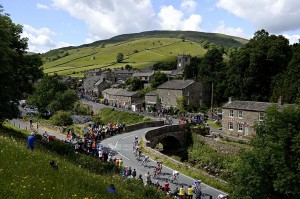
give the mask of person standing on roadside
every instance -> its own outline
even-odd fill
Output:
[[[33,132],[32,131],[31,135],[28,136],[28,140],[27,145],[28,149],[34,150],[32,149],[34,149],[35,141],[35,137]]]

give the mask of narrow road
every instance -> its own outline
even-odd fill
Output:
[[[152,160],[147,165],[147,167],[141,166],[141,162],[138,161],[134,155],[132,147],[133,147],[133,141],[136,136],[141,137],[146,134],[146,132],[154,128],[152,127],[131,132],[117,135],[106,139],[102,141],[102,144],[107,147],[115,153],[117,158],[122,158],[124,162],[124,166],[127,166],[137,170],[137,176],[142,173],[143,177],[145,183],[146,181],[145,175],[148,171],[152,175],[156,165],[156,161]],[[169,182],[171,190],[173,190],[177,187],[182,185],[186,188],[194,182],[194,179],[191,178],[180,173],[178,180],[178,184],[173,184]],[[202,186],[202,191],[206,197],[212,196],[212,198],[216,198],[220,194],[226,195],[221,191],[202,183],[201,188]],[[170,177],[173,171],[174,170],[170,168],[163,165],[162,174],[157,178],[160,185],[163,185],[166,179]],[[155,182],[156,179],[152,179],[152,182]]]

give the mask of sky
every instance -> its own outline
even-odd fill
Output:
[[[0,3],[4,9],[4,13],[9,13],[14,23],[21,24],[23,27],[22,37],[28,37],[28,51],[44,53],[50,50],[68,46],[76,46],[93,42],[98,40],[107,39],[121,34],[132,33],[154,30],[188,30],[206,32],[220,33],[250,39],[257,30],[264,29],[271,34],[282,35],[289,39],[291,44],[299,42],[300,36],[300,0],[25,0],[1,0]]]

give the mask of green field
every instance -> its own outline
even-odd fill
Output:
[[[35,198],[97,198],[105,199],[116,198],[164,198],[151,188],[146,188],[139,182],[135,180],[128,181],[122,178],[120,174],[106,174],[100,171],[106,166],[99,161],[82,154],[76,154],[71,152],[64,154],[60,151],[66,151],[67,144],[63,143],[46,148],[37,144],[33,151],[27,149],[26,144],[27,132],[19,132],[13,129],[0,128],[0,198],[20,198],[24,199]],[[107,187],[113,182],[117,190],[117,195],[112,195],[106,192]],[[49,164],[50,160],[55,160],[59,166],[58,170],[52,168]],[[153,196],[154,193],[155,197],[148,197],[149,195]],[[55,152],[50,149],[55,149]]]
[[[200,42],[207,41],[220,45],[224,45],[224,47],[229,47],[233,46],[238,47],[247,42],[248,41],[241,38],[233,37],[227,35],[186,31],[181,32],[187,35],[185,42],[178,38],[179,31],[150,31],[150,32],[122,35],[106,40],[99,41],[89,44],[77,47],[69,47],[50,51],[42,55],[44,72],[48,74],[70,75],[82,78],[85,71],[100,68],[118,68],[123,67],[128,64],[134,66],[132,67],[142,69],[148,66],[153,66],[156,62],[175,61],[178,54],[189,54],[193,56],[203,57],[207,50],[203,48],[203,44]],[[122,63],[116,63],[116,56],[119,52],[124,54],[124,59]]]

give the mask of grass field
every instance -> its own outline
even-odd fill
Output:
[[[48,61],[51,57],[43,56],[44,66],[43,64],[44,72],[50,74],[57,73],[61,75],[73,75],[78,77],[82,77],[81,73],[87,70],[98,68],[110,68],[123,67],[127,64],[131,65],[136,68],[142,69],[147,66],[151,66],[157,62],[166,61],[175,61],[177,54],[190,54],[193,56],[202,56],[205,54],[206,50],[198,43],[190,41],[183,42],[177,38],[141,38],[130,41],[118,43],[111,45],[107,45],[103,48],[93,46],[89,47],[85,47],[78,49],[74,49],[66,51],[60,51],[59,56],[67,52],[69,55],[58,59],[54,61]],[[117,53],[124,53],[124,62],[116,64],[115,62]],[[53,59],[56,55],[51,54]]]
[[[105,164],[82,154],[77,154],[76,158],[80,158],[81,164],[76,164],[74,159],[62,154],[60,155],[52,151],[43,149],[37,145],[33,151],[27,149],[26,142],[27,132],[18,132],[12,129],[0,128],[0,198],[20,198],[24,199],[35,198],[95,198],[107,199],[116,198],[164,198],[152,189],[146,188],[139,182],[134,180],[126,181],[118,174],[108,174],[100,173],[89,168],[101,166],[100,164]],[[107,187],[113,182],[117,190],[117,195],[112,195],[106,192]],[[58,163],[59,169],[53,169],[49,164],[49,160],[54,160]]]

